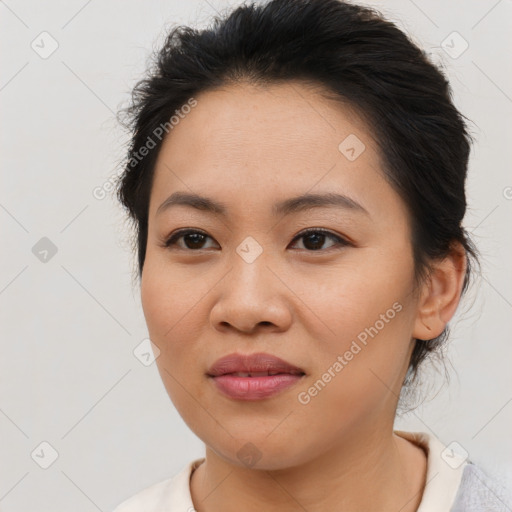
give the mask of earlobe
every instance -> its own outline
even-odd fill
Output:
[[[459,303],[465,276],[467,262],[464,248],[458,242],[447,257],[432,264],[432,269],[425,281],[417,307],[417,314],[412,336],[416,339],[428,340],[435,338],[441,334],[449,321],[453,316]]]

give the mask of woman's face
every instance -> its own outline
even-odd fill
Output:
[[[408,365],[418,308],[413,289],[414,272],[408,212],[402,200],[384,178],[376,144],[366,126],[353,112],[301,83],[288,83],[260,89],[244,83],[196,96],[197,104],[170,130],[159,153],[150,200],[147,249],[141,284],[142,303],[150,337],[160,352],[156,362],[167,392],[186,423],[217,455],[234,464],[254,464],[254,468],[275,469],[301,464],[348,442],[354,442],[392,427],[398,395]],[[269,377],[230,376],[226,380],[243,388],[236,396],[225,394],[208,371],[219,358],[233,353],[244,355],[262,353],[274,355],[301,369],[304,376],[283,378],[289,385],[270,395],[243,394],[243,389],[257,387],[247,379],[269,382]],[[199,195],[223,208],[207,209],[206,203],[161,205],[170,195],[178,193]],[[183,235],[166,248],[169,236],[185,228],[195,233]],[[324,201],[325,194],[338,195],[338,200]],[[309,200],[295,199],[307,195],[318,196]]]

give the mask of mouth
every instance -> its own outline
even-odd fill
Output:
[[[296,384],[306,375],[304,370],[273,355],[260,353],[248,355],[232,354],[218,360],[209,370],[207,374],[210,379],[215,385],[216,389],[229,398],[237,400],[259,400],[268,398]]]
[[[224,375],[233,375],[239,377],[266,377],[280,374],[299,375],[305,375],[304,370],[274,355],[263,353],[250,354],[246,355],[234,353],[223,357],[217,360],[208,370],[207,375],[211,377],[218,377]]]
[[[262,372],[237,372],[222,374],[224,375],[228,375],[236,377],[265,377],[277,375],[303,375],[305,374],[302,372],[295,373],[295,372],[268,371],[264,371]]]

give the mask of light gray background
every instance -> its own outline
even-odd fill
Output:
[[[133,258],[129,251],[129,236],[122,212],[110,196],[97,200],[92,193],[98,186],[105,190],[123,153],[126,136],[115,123],[115,111],[128,100],[129,90],[142,75],[150,52],[162,42],[166,27],[178,22],[203,26],[212,15],[238,2],[205,0],[136,2],[132,0],[19,2],[0,1],[1,73],[0,84],[2,179],[0,198],[1,241],[0,286],[1,355],[0,368],[0,511],[105,512],[140,489],[175,474],[186,462],[203,455],[203,446],[177,414],[162,385],[155,364],[144,366],[132,353],[147,335],[137,286],[132,287]],[[397,428],[431,431],[446,444],[456,440],[481,467],[493,473],[512,466],[512,402],[511,245],[512,187],[510,147],[512,96],[510,63],[512,1],[391,1],[370,3],[401,25],[449,74],[458,108],[475,123],[471,128],[477,139],[472,155],[467,195],[471,206],[466,222],[482,252],[483,274],[452,324],[453,334],[448,353],[454,368],[450,385],[431,389],[434,399],[397,422]],[[44,263],[31,250],[42,237],[50,238],[58,252]],[[465,43],[452,32],[457,31],[470,47],[455,59],[442,48],[445,40],[457,54]],[[58,44],[56,51],[45,59],[36,52],[50,51],[52,42],[45,30]],[[38,465],[51,462],[52,448],[59,456],[46,470]]]

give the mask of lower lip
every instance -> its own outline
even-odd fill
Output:
[[[278,375],[253,377],[242,377],[231,375],[224,375],[211,378],[219,390],[228,397],[241,400],[261,400],[272,396],[296,384],[304,375],[282,374],[276,374]]]

